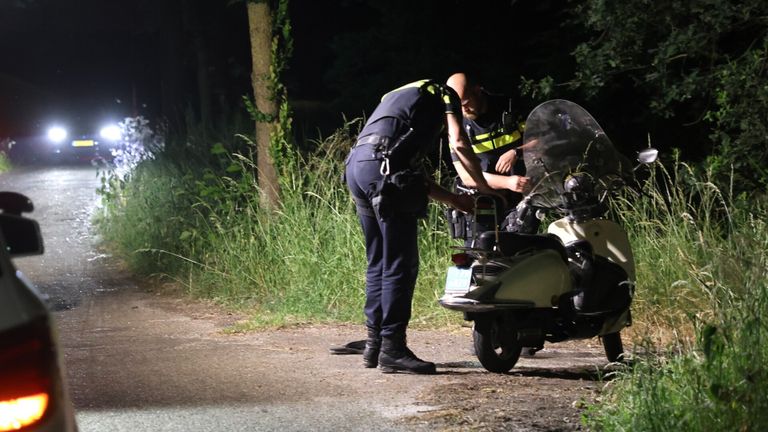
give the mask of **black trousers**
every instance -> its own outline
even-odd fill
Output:
[[[418,251],[418,221],[416,215],[396,212],[383,220],[373,211],[371,204],[375,184],[382,179],[380,172],[381,162],[372,158],[372,148],[368,146],[360,146],[352,149],[348,159],[345,173],[347,185],[357,204],[357,212],[365,240],[367,260],[365,314],[367,327],[380,331],[382,338],[405,332],[411,316],[413,294],[418,273],[419,262]]]

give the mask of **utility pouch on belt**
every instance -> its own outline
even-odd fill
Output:
[[[461,239],[466,240],[468,237],[468,223],[467,216],[461,211],[451,208],[447,208],[445,211],[446,217],[448,224],[449,235],[454,239]]]
[[[397,214],[410,214],[420,218],[427,216],[428,190],[423,174],[413,170],[405,170],[386,176],[376,184],[371,203],[376,213],[380,219],[385,219]]]
[[[452,239],[463,239],[468,247],[476,236],[488,231],[493,231],[497,229],[497,224],[503,219],[503,208],[499,198],[488,196],[477,196],[476,201],[475,214],[465,214],[460,211],[453,209],[446,209],[446,216],[448,223],[449,232]]]

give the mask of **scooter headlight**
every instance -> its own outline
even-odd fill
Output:
[[[585,173],[577,173],[569,175],[565,180],[563,187],[566,192],[571,193],[589,192],[593,190],[594,185],[591,176]]]

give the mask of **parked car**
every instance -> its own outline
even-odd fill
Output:
[[[22,162],[64,163],[100,163],[113,161],[113,150],[119,147],[122,141],[122,132],[117,122],[96,123],[79,120],[75,122],[61,122],[44,125],[39,124],[26,134],[14,137],[15,143],[11,153],[12,159]]]
[[[45,145],[43,149],[45,159],[56,162],[85,162],[108,161],[112,159],[112,149],[120,143],[121,131],[117,124],[107,124],[100,127],[89,127],[78,129],[61,125],[52,125],[46,130]]]
[[[52,316],[43,301],[41,294],[13,265],[11,258],[34,255],[43,253],[43,244],[39,226],[36,221],[21,214],[33,211],[33,204],[26,196],[12,192],[0,192],[0,431],[77,431],[73,407],[68,395],[60,349]]]

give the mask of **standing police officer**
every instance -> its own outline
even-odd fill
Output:
[[[460,102],[455,92],[448,87],[433,80],[423,80],[403,86],[384,95],[358,137],[357,142],[347,158],[345,174],[348,187],[354,199],[365,240],[367,260],[365,313],[368,338],[363,355],[365,367],[380,367],[384,373],[402,372],[432,374],[436,372],[434,363],[421,360],[406,346],[406,331],[411,315],[411,304],[418,271],[417,219],[426,215],[428,197],[465,212],[472,211],[473,201],[469,196],[453,194],[426,177],[423,168],[423,161],[439,143],[440,132],[447,127],[449,140],[458,162],[480,192],[494,194],[483,177],[481,168],[463,132]]]

